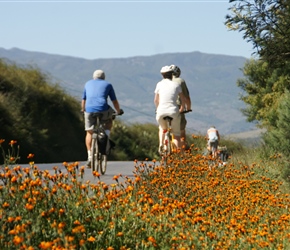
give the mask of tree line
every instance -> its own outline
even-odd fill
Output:
[[[242,33],[245,40],[253,45],[253,58],[247,61],[242,70],[245,77],[238,79],[237,84],[243,92],[240,98],[245,102],[246,106],[242,111],[250,122],[255,122],[257,126],[266,130],[263,136],[263,140],[270,154],[277,153],[281,153],[285,159],[285,171],[290,174],[290,170],[288,162],[290,158],[290,75],[290,4],[288,0],[256,0],[252,1],[240,0],[230,0],[229,14],[226,17],[225,25],[231,30],[237,31]]]

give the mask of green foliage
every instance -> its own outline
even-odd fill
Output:
[[[237,30],[244,33],[244,39],[251,43],[256,50],[255,54],[259,55],[259,60],[247,62],[243,68],[243,72],[246,78],[238,80],[237,84],[244,92],[241,98],[247,105],[243,112],[247,117],[249,121],[257,121],[259,126],[268,130],[263,138],[266,144],[266,152],[271,154],[282,153],[286,160],[290,158],[289,144],[290,140],[289,132],[290,110],[289,100],[290,80],[290,32],[289,28],[290,22],[290,8],[289,1],[283,0],[279,1],[273,0],[256,0],[252,1],[240,0],[231,0],[232,5],[229,9],[232,13],[226,16],[226,24],[230,30]],[[290,168],[285,165],[286,172]]]
[[[134,124],[128,125],[123,123],[119,121],[115,121],[113,126],[112,131],[110,138],[116,143],[116,148],[109,157],[113,160],[136,160],[154,159],[158,158],[158,129],[157,125],[153,124]]]
[[[277,114],[277,120],[276,122],[277,126],[273,129],[264,135],[264,138],[265,142],[268,146],[270,151],[274,154],[278,152],[282,153],[283,155],[286,159],[290,159],[290,132],[289,128],[290,120],[290,94],[287,90],[283,96],[281,96],[278,108],[276,112]],[[288,178],[288,177],[290,173],[290,168],[288,163],[283,170],[284,175]]]
[[[20,157],[19,156],[19,144],[18,146],[14,145],[18,142],[11,140],[8,145],[6,150],[6,148],[4,145],[5,141],[4,139],[0,139],[0,150],[2,151],[2,155],[4,162],[3,166],[6,167],[15,165],[18,161]]]
[[[83,123],[80,115],[78,112],[80,104],[75,99],[68,95],[56,84],[52,84],[47,76],[36,69],[31,67],[21,68],[14,65],[9,65],[0,60],[0,116],[1,138],[8,140],[15,140],[24,147],[20,149],[20,162],[26,162],[26,156],[31,153],[35,154],[35,161],[42,162],[57,162],[65,160],[76,160],[83,159],[85,151],[83,147],[84,135]]]
[[[256,0],[252,1],[242,0],[231,0],[232,6],[228,9],[232,12],[226,16],[226,26],[231,30],[237,30],[242,33],[245,40],[252,43],[257,52],[256,52],[261,58],[269,63],[273,67],[280,67],[289,61],[290,57],[289,50],[290,52],[290,32],[289,28],[290,16],[290,6],[288,0],[283,0],[279,1],[275,0]]]
[[[289,78],[287,75],[287,68],[282,69],[278,69],[272,70],[266,62],[260,61],[251,60],[246,63],[243,69],[243,71],[245,78],[238,80],[237,85],[244,91],[240,98],[242,100],[246,103],[247,107],[242,110],[247,117],[250,122],[254,121],[258,121],[261,128],[262,127],[270,128],[276,126],[276,118],[277,120],[276,112],[278,101],[283,94],[286,89],[289,89]]]

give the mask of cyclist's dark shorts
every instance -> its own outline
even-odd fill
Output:
[[[112,116],[114,112],[114,111],[109,105],[109,109],[105,111],[101,112],[99,112],[103,114],[101,121],[104,125],[105,129],[109,129],[112,124]],[[84,113],[85,125],[85,131],[92,130],[94,125],[96,122],[96,118],[92,116],[92,113],[88,113],[86,112]]]
[[[217,140],[213,142],[208,142],[208,144],[210,148],[211,150],[211,148],[215,148],[217,151],[218,145],[218,140]]]

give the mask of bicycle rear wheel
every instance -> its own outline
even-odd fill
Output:
[[[92,172],[97,171],[98,171],[98,165],[99,167],[98,161],[99,163],[99,156],[98,158],[99,153],[98,142],[97,143],[97,138],[93,138],[92,141],[91,153],[92,161],[91,159]]]
[[[107,155],[105,155],[99,154],[99,160],[98,162],[101,174],[104,175],[106,171],[107,165]]]
[[[168,131],[165,136],[164,144],[165,146],[165,155],[167,156],[171,154],[172,152],[171,137],[171,135],[169,131]]]

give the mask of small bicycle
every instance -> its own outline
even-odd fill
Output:
[[[92,172],[101,170],[100,171],[103,176],[104,175],[106,171],[107,167],[107,159],[108,155],[110,152],[110,141],[106,133],[105,132],[104,126],[105,124],[100,122],[103,114],[98,112],[94,113],[93,112],[93,117],[97,118],[96,119],[96,123],[93,129],[92,139],[91,150],[91,157],[92,155],[91,164]],[[114,120],[116,116],[122,115],[124,113],[122,109],[120,114],[114,113],[112,118]]]
[[[167,121],[167,129],[162,132],[165,133],[164,139],[164,143],[159,150],[160,154],[165,158],[172,154],[176,148],[175,144],[174,143],[174,136],[172,133],[171,123],[173,119],[173,118],[169,116],[165,116],[163,119]],[[181,115],[183,112],[184,114],[193,111],[191,110],[187,110],[182,112],[181,111]]]

